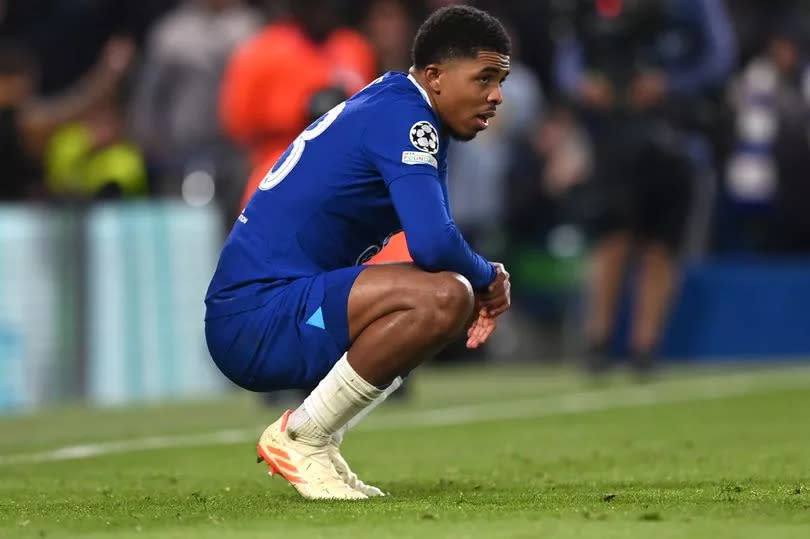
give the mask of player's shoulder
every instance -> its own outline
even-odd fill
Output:
[[[408,105],[419,107],[425,106],[429,107],[414,83],[405,73],[397,72],[387,72],[370,83],[349,100],[367,107],[373,107],[382,108],[393,104]]]
[[[401,157],[404,164],[431,164],[437,168],[436,160],[442,143],[438,119],[430,104],[428,96],[415,79],[403,73],[389,72],[371,83],[348,101],[346,108],[353,111],[354,125],[362,126],[362,144],[373,154],[395,155],[398,163]]]
[[[431,122],[436,119],[425,91],[419,87],[415,80],[404,73],[396,72],[388,72],[371,83],[351,98],[347,104],[377,119],[375,123],[384,120],[386,124],[413,121],[426,121]]]

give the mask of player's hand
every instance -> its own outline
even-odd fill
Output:
[[[478,294],[478,299],[481,307],[485,309],[488,317],[495,318],[510,308],[511,304],[511,291],[510,276],[502,263],[493,263],[496,269],[496,276],[485,292]]]
[[[477,348],[486,341],[496,328],[497,324],[496,319],[487,315],[486,309],[482,307],[477,312],[477,314],[467,332],[468,338],[466,344],[467,348],[473,349]]]

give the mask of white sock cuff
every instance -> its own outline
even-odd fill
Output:
[[[329,435],[334,434],[359,412],[377,398],[383,391],[368,382],[358,375],[348,362],[345,353],[302,404],[310,419],[324,432]]]
[[[377,398],[383,391],[383,390],[369,383],[358,374],[349,363],[345,353],[333,368],[338,375],[347,386],[356,392],[359,401],[363,403],[369,402]]]

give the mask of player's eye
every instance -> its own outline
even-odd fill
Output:
[[[489,76],[480,76],[477,80],[483,84],[489,84],[491,80],[491,77]]]

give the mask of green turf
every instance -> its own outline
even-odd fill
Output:
[[[557,537],[567,538],[668,537],[810,537],[810,368],[790,367],[756,371],[722,370],[672,373],[642,387],[618,376],[596,387],[567,372],[494,367],[459,371],[424,371],[414,380],[412,401],[406,405],[386,405],[347,438],[344,453],[362,477],[392,493],[389,498],[355,502],[305,502],[281,480],[268,477],[254,459],[254,435],[278,413],[261,408],[253,397],[242,393],[216,402],[153,406],[99,411],[77,407],[0,420],[0,537],[210,537],[218,539],[257,537],[403,537],[426,538]],[[67,445],[126,440],[158,435],[167,443],[193,440],[185,437],[236,428],[236,441],[123,452],[89,458],[36,463],[19,461]]]

